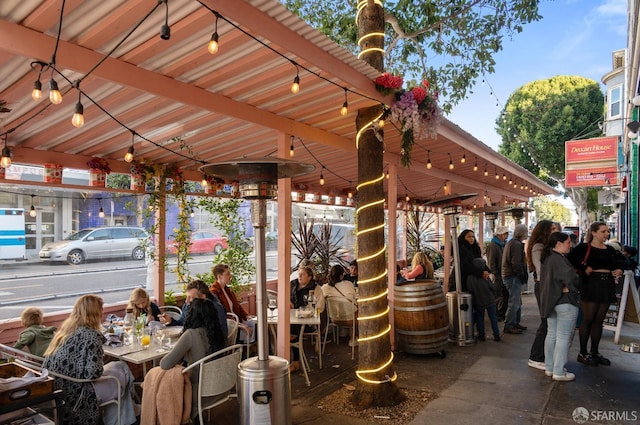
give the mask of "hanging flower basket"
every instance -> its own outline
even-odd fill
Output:
[[[107,174],[104,170],[92,168],[90,171],[89,186],[94,187],[105,187],[106,183],[106,178]]]
[[[63,166],[58,164],[48,163],[44,163],[44,182],[58,184],[62,183]]]

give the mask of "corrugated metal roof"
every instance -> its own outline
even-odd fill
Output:
[[[138,140],[135,144],[136,156],[162,163],[176,163],[194,179],[199,162],[211,163],[242,156],[274,156],[280,138],[288,151],[289,135],[301,139],[310,152],[296,139],[295,159],[326,167],[324,188],[318,185],[319,172],[294,179],[294,184],[302,184],[322,192],[351,190],[357,183],[357,155],[355,145],[355,110],[386,100],[376,91],[372,80],[380,73],[303,22],[275,0],[201,1],[234,24],[219,19],[220,49],[215,56],[205,50],[215,24],[215,16],[200,3],[192,0],[169,0],[170,40],[162,40],[158,35],[164,20],[164,5],[157,8],[80,86],[87,95],[129,128],[157,144]],[[46,97],[50,71],[42,74],[43,99],[35,103],[29,95],[37,76],[29,65],[34,60],[50,62],[54,47],[62,1],[4,0],[0,3],[0,96],[13,111],[2,116],[2,132],[17,127],[8,137],[17,162],[40,164],[64,157],[66,166],[82,168],[89,156],[102,156],[113,162],[115,171],[129,170],[122,159],[131,143],[131,134],[83,96],[85,125],[78,130],[70,123],[79,94],[59,76],[54,76],[65,96],[62,105],[50,105]],[[494,172],[525,181],[539,192],[548,193],[553,190],[452,123],[445,121],[436,140],[422,140],[414,150],[412,169],[399,168],[399,193],[404,198],[405,186],[413,198],[430,199],[436,196],[446,178],[454,184],[454,193],[487,192],[494,198],[526,199],[531,192],[512,187],[506,180],[494,178]],[[157,1],[66,0],[60,42],[55,65],[71,82],[81,78],[157,5]],[[396,128],[385,127],[385,162],[399,165],[401,138]],[[289,89],[297,70],[292,61],[324,77],[336,86],[300,68],[301,90],[296,96]],[[345,118],[338,114],[344,100],[344,86],[364,96],[348,93],[349,113]],[[455,170],[448,170],[449,154],[457,160]],[[427,149],[434,167],[426,171]],[[182,137],[187,148],[181,148],[175,137]],[[481,176],[485,163],[491,175]],[[472,171],[476,157],[481,170]],[[459,164],[461,155],[466,154],[467,163]],[[185,159],[175,151],[196,159]]]

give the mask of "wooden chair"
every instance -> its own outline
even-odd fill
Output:
[[[330,296],[326,298],[327,324],[325,331],[325,335],[322,349],[324,354],[329,328],[331,327],[333,332],[334,340],[339,344],[339,327],[345,327],[350,328],[350,333],[352,344],[352,361],[355,357],[356,325],[356,318],[357,306],[350,300],[343,297]]]
[[[198,371],[198,383],[197,406],[200,424],[204,424],[203,417],[203,411],[208,410],[225,402],[236,395],[233,391],[236,385],[238,366],[242,357],[242,344],[236,344],[211,354],[193,363],[183,370],[183,374],[196,368]]]

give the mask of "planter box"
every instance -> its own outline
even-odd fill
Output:
[[[96,187],[105,187],[106,183],[106,174],[107,173],[102,170],[96,169],[90,169],[90,173],[89,186]]]
[[[63,166],[59,164],[45,163],[44,166],[44,182],[49,183],[53,183],[58,184],[62,183]]]

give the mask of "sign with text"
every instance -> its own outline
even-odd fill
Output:
[[[565,142],[565,187],[592,187],[618,185],[618,153],[619,137],[606,137],[583,140],[573,140]]]

